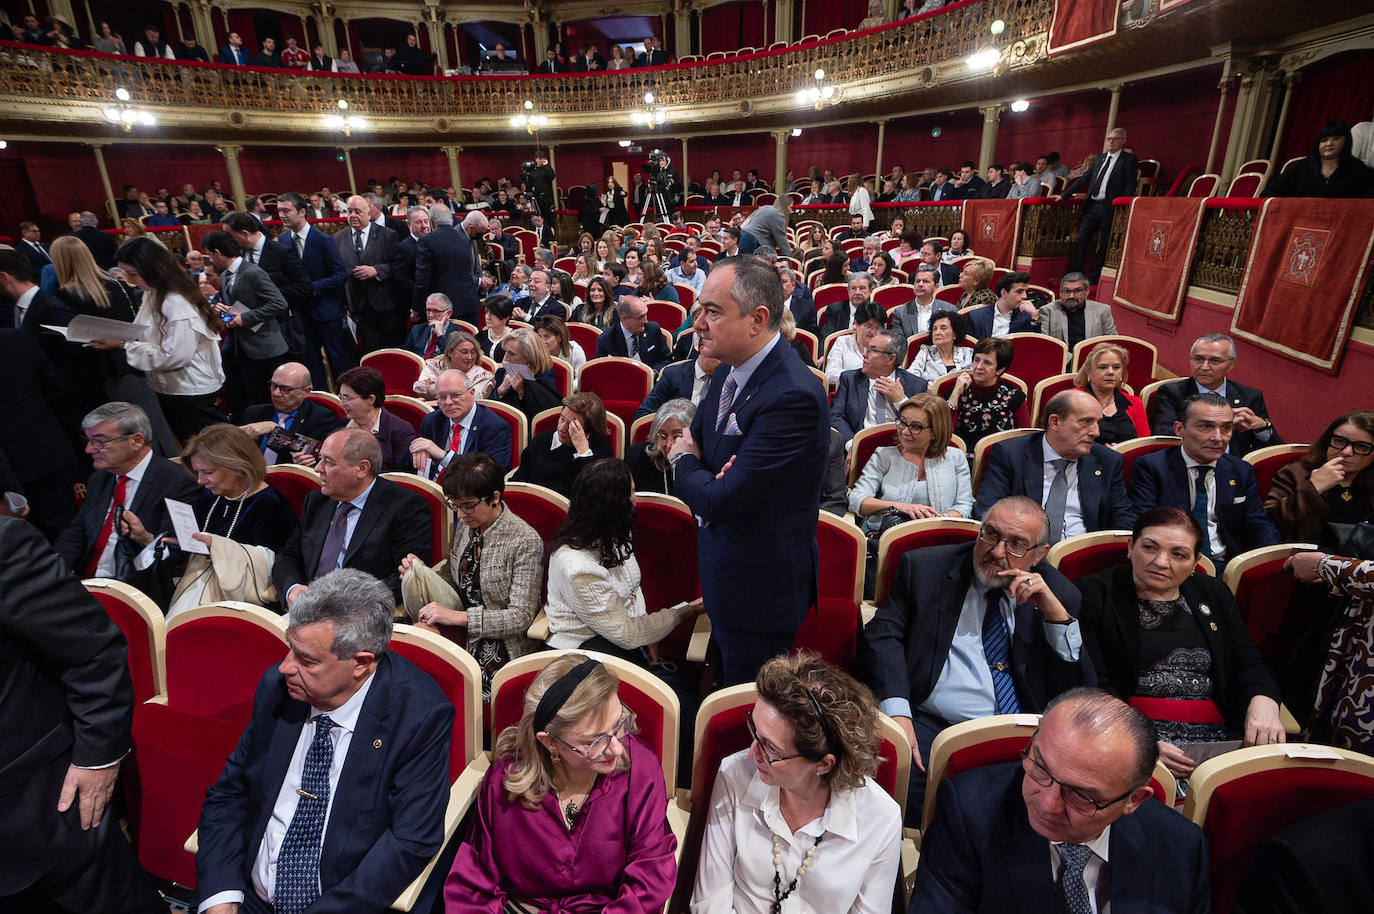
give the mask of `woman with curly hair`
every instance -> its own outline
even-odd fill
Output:
[[[804,652],[767,661],[756,676],[758,699],[745,718],[751,740],[748,749],[725,758],[716,775],[691,905],[693,913],[780,910],[788,898],[795,898],[787,910],[888,912],[900,857],[901,815],[896,801],[873,780],[879,763],[878,712],[872,693],[848,674],[821,661],[814,653]]]
[[[616,655],[637,663],[648,665],[640,648],[657,644],[685,618],[702,611],[701,600],[648,613],[640,586],[640,569],[634,555],[632,536],[635,516],[630,469],[622,460],[601,458],[593,463],[574,480],[567,517],[549,547],[550,551],[546,612],[550,628],[549,646],[556,649],[588,649]]]
[[[636,736],[635,713],[618,699],[619,677],[601,662],[573,652],[548,663],[525,692],[523,717],[496,738],[493,762],[484,779],[474,807],[475,820],[469,838],[459,848],[444,889],[446,914],[552,911],[573,913],[610,911],[661,911],[675,885],[675,841],[667,823],[667,799],[661,763]]]

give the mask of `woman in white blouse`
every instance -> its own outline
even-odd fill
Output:
[[[145,339],[138,341],[97,340],[91,345],[105,350],[123,347],[130,366],[144,372],[149,387],[155,392],[173,433],[184,442],[207,426],[226,419],[215,403],[225,379],[219,347],[221,315],[215,311],[190,275],[164,247],[143,236],[123,243],[115,258],[130,283],[145,293],[134,322],[142,331]]]
[[[715,779],[691,905],[692,914],[788,912],[873,912],[889,913],[900,859],[901,816],[897,802],[872,780],[879,764],[878,713],[872,693],[849,675],[821,661],[815,654],[804,652],[768,661],[755,679],[759,699],[745,717],[752,740],[748,749],[725,758]]]
[[[644,665],[656,654],[652,648],[683,620],[702,611],[702,601],[648,613],[640,586],[640,570],[633,552],[634,507],[631,499],[632,477],[627,463],[617,458],[598,459],[582,470],[573,482],[568,514],[550,546],[546,612],[550,628],[549,647],[556,649],[586,649],[610,653]]]
[[[969,370],[972,365],[973,349],[956,345],[967,333],[968,325],[966,319],[956,312],[937,311],[930,320],[930,343],[921,346],[908,371],[932,384],[941,377],[955,371]]]
[[[825,356],[824,366],[827,377],[832,388],[837,385],[841,372],[861,368],[863,364],[863,352],[875,335],[887,328],[887,313],[884,307],[873,302],[864,302],[855,309],[853,324],[856,332],[840,337]]]

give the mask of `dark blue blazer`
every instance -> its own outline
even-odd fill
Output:
[[[657,372],[661,370],[672,361],[672,353],[664,338],[660,327],[655,321],[646,321],[645,328],[639,335],[640,343],[640,360]],[[596,348],[596,357],[616,356],[621,357],[630,357],[621,323],[617,320],[598,337]]]
[[[306,304],[306,308],[311,318],[317,321],[330,321],[341,320],[345,315],[345,305],[342,289],[348,276],[335,243],[331,236],[320,230],[312,228],[306,235],[303,255],[300,260],[312,284],[312,295]],[[287,230],[278,237],[277,243],[295,250],[295,233]]]
[[[732,629],[759,632],[795,632],[816,598],[819,560],[816,532],[820,493],[830,439],[825,387],[794,354],[781,334],[745,385],[736,392],[731,411],[740,434],[728,435],[716,428],[716,416],[727,369],[717,369],[690,429],[704,456],[683,455],[676,464],[673,494],[684,500],[699,519],[698,554],[702,593],[715,630]],[[737,460],[720,480],[715,476],[732,456]]]
[[[1202,392],[1195,380],[1190,377],[1162,385],[1156,392],[1151,402],[1150,413],[1151,434],[1175,436],[1174,422],[1181,419],[1186,398]],[[1269,416],[1262,391],[1241,384],[1228,377],[1225,387],[1227,398],[1233,408],[1248,407],[1258,416],[1268,420]],[[1276,430],[1272,428],[1262,441],[1255,431],[1235,430],[1226,453],[1239,458],[1259,448],[1283,443]]]
[[[428,234],[421,238],[416,248],[411,310],[423,314],[425,298],[431,293],[442,292],[452,301],[454,318],[475,322],[479,309],[476,281],[472,269],[472,253],[470,239],[465,232],[450,226],[437,226]]]
[[[1220,458],[1215,468],[1217,499],[1218,532],[1229,559],[1243,551],[1279,543],[1281,538],[1277,528],[1262,505],[1253,468],[1243,460],[1228,454]],[[1180,446],[1146,455],[1137,460],[1132,469],[1130,494],[1138,513],[1155,506],[1167,505],[1191,512],[1188,472]]]
[[[510,426],[485,406],[474,404],[474,413],[469,433],[463,443],[462,454],[478,452],[489,454],[504,470],[511,466],[512,446]],[[442,448],[448,448],[451,425],[440,409],[436,409],[422,420],[419,436],[427,438]],[[439,461],[431,461],[429,478],[433,479],[438,475]]]
[[[695,358],[670,364],[664,368],[660,376],[647,397],[636,410],[634,419],[655,413],[667,401],[677,398],[691,399],[695,378]]]
[[[413,310],[413,304],[416,256],[418,247],[416,238],[410,234],[408,228],[399,233],[397,242],[392,251],[391,272],[391,289],[397,306]],[[423,301],[417,313],[423,316]]]
[[[245,66],[249,66],[252,62],[252,58],[246,48],[241,46],[237,48],[227,44],[220,49],[220,62],[226,64]]]
[[[996,304],[991,304],[970,312],[966,316],[970,324],[973,336],[978,339],[991,337]],[[1032,325],[1030,317],[1024,312],[1019,310],[1012,314],[1009,333],[1032,332],[1037,329]]]
[[[449,787],[449,746],[455,711],[431,678],[397,654],[388,651],[379,658],[348,749],[322,841],[319,870],[322,895],[310,908],[313,913],[385,910],[441,847]],[[256,693],[252,718],[216,784],[207,791],[199,823],[199,851],[196,858],[199,901],[229,889],[255,897],[250,873],[303,725],[307,725],[310,706],[289,696],[281,673],[274,666],[263,675]]]
[[[890,595],[863,630],[874,696],[880,701],[896,697],[909,699],[913,709],[928,698],[945,666],[966,595],[973,578],[972,557],[975,543],[934,546],[910,551],[902,556]],[[1082,650],[1078,664],[1063,660],[1046,642],[1039,611],[1029,602],[1015,606],[1015,625],[1009,653],[1020,706],[1026,712],[1042,712],[1050,699],[1073,686],[1097,684],[1087,650]],[[1075,586],[1044,560],[1033,567],[1072,616],[1077,617],[1081,598]]]
[[[817,316],[813,293],[803,283],[798,282],[788,303],[788,307],[792,312],[798,329],[806,330],[814,334],[818,334]]]
[[[1131,530],[1138,512],[1127,494],[1124,479],[1124,459],[1117,451],[1095,442],[1090,452],[1078,461],[1078,494],[1082,516],[1088,533],[1103,530]],[[1041,504],[1044,498],[1043,431],[1000,443],[988,451],[975,506],[975,516],[981,520],[997,501],[1010,495],[1024,495]]]
[[[859,368],[841,372],[836,392],[830,408],[830,425],[842,434],[846,441],[852,439],[857,432],[862,429],[871,388],[871,381]],[[926,391],[929,386],[924,379],[898,368],[895,374],[908,397]]]
[[[428,344],[432,329],[428,323],[423,322],[416,324],[410,328],[405,344],[406,349],[423,357]],[[451,321],[446,327],[443,336],[437,341],[434,356],[443,355],[448,336],[452,333],[463,329],[456,323]]]
[[[1057,909],[1048,841],[1031,827],[1022,795],[1023,768],[1019,762],[980,767],[942,781],[939,788],[936,813],[922,844],[922,854],[908,910],[912,914],[997,914],[1008,911],[1045,912]],[[1152,797],[1113,823],[1109,838],[1111,911],[1115,914],[1204,914],[1211,909],[1208,851],[1201,829]]]

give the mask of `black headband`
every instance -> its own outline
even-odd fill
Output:
[[[595,668],[602,666],[600,661],[589,658],[558,678],[542,695],[535,710],[534,717],[534,732],[546,731],[548,725],[571,696],[575,690]]]
[[[826,739],[827,749],[839,758],[840,752],[840,745],[833,732],[821,705],[814,692],[802,681],[803,689],[813,705],[817,715],[820,726]]]

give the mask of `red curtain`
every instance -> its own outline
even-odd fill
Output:
[[[1343,53],[1321,61],[1301,70],[1301,78],[1289,103],[1288,120],[1281,146],[1283,156],[1273,164],[1277,169],[1289,158],[1310,154],[1321,127],[1329,121],[1340,119],[1352,125],[1374,117],[1374,79],[1369,78],[1374,69],[1374,50],[1361,50]]]
[[[712,7],[702,12],[702,54],[718,51],[733,51],[745,46],[766,47],[769,42],[764,30],[763,6],[755,2],[742,2]]]
[[[828,2],[812,2],[807,4],[804,27],[804,34],[824,35],[831,30],[839,28],[854,30],[867,14],[867,0],[828,0]]]

